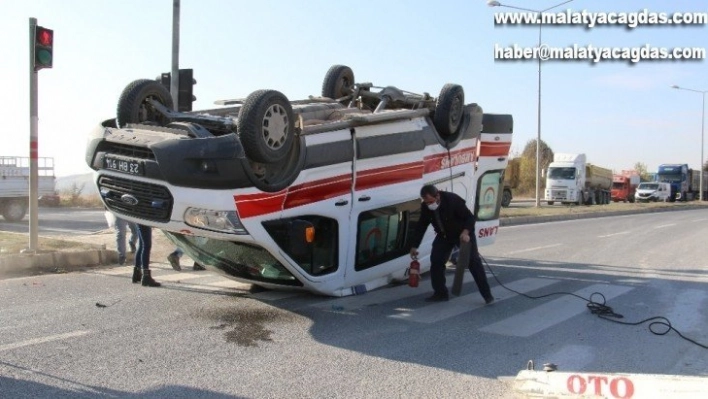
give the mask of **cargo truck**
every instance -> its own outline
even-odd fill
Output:
[[[545,201],[551,206],[557,201],[566,204],[589,205],[600,204],[609,204],[611,198],[612,170],[587,163],[585,154],[554,154],[553,162],[549,166],[546,175]]]
[[[634,170],[624,170],[619,174],[613,175],[613,180],[611,194],[612,201],[617,202],[621,201],[626,202],[634,202],[636,189],[640,182],[640,177],[638,172]]]
[[[6,221],[13,222],[19,221],[23,219],[27,212],[29,204],[29,186],[30,170],[28,157],[0,156],[0,213]],[[53,158],[43,158],[38,158],[38,197],[55,196],[55,178],[54,173]]]
[[[671,201],[679,200],[682,201],[691,201],[699,198],[700,184],[700,170],[694,170],[689,168],[687,164],[660,164],[656,176],[656,181],[669,183],[671,186]],[[703,172],[703,176],[704,182],[703,181],[704,199],[705,197],[705,191],[708,190],[708,173]]]

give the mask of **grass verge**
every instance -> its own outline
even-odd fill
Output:
[[[100,249],[100,245],[43,237],[38,237],[38,248],[42,251],[78,251]],[[29,247],[29,234],[6,232],[0,232],[0,256],[19,254],[24,249]]]

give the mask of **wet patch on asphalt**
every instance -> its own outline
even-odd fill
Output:
[[[265,324],[270,323],[289,320],[293,317],[289,314],[277,309],[213,309],[199,315],[205,317],[217,323],[216,325],[210,327],[210,329],[217,330],[225,330],[224,335],[226,341],[240,346],[253,347],[257,347],[259,342],[264,342],[273,341],[272,337],[273,331],[266,328]]]

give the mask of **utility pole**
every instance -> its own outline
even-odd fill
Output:
[[[177,109],[179,88],[179,42],[180,20],[180,0],[173,0],[173,17],[172,40],[172,53],[171,74],[170,91],[175,109]]]

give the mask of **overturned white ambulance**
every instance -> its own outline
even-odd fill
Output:
[[[243,100],[217,102],[222,108],[190,112],[174,112],[169,92],[158,81],[138,80],[127,86],[119,100],[117,118],[105,121],[90,134],[85,160],[95,172],[95,182],[107,208],[124,219],[159,229],[196,261],[231,278],[271,289],[300,289],[332,296],[359,294],[406,278],[411,240],[420,209],[419,188],[429,183],[462,196],[477,216],[476,233],[480,247],[494,242],[498,230],[503,178],[512,139],[512,116],[484,114],[477,104],[465,104],[462,86],[447,83],[438,97],[356,82],[351,68],[335,64],[325,75],[321,96],[292,102],[276,90],[258,90]],[[422,270],[426,272],[433,233],[430,228],[420,247]]]

